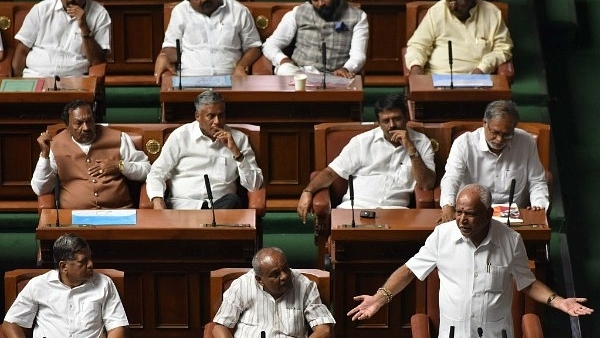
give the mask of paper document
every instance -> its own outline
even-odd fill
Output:
[[[224,75],[220,76],[185,76],[181,77],[182,88],[223,88],[232,87],[232,81],[230,75]],[[179,76],[173,76],[172,79],[173,88],[179,88]]]
[[[72,210],[72,224],[101,225],[136,225],[136,209],[114,209],[107,210],[101,209],[103,210]]]
[[[0,85],[0,92],[38,92],[42,91],[44,83],[44,78],[11,78],[9,79],[2,79],[2,83]]]
[[[453,74],[452,78],[452,82],[454,87],[466,88],[473,87],[492,87],[493,83],[490,74]],[[432,74],[433,87],[450,87],[450,74]]]
[[[492,206],[494,211],[493,214],[493,218],[501,222],[506,224],[508,219],[509,211],[508,204],[493,204]],[[517,223],[522,223],[523,221],[518,207],[516,203],[512,203],[510,210],[510,224]]]

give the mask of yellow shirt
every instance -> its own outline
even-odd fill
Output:
[[[476,67],[485,73],[491,73],[495,71],[497,66],[511,59],[512,55],[511,51],[513,44],[507,27],[502,19],[500,10],[493,4],[486,1],[478,0],[476,6],[470,10],[470,17],[464,23],[459,20],[449,11],[446,1],[442,0],[435,4],[428,10],[421,23],[407,43],[407,52],[405,56],[405,62],[409,70],[413,66],[418,65],[424,68],[425,73],[450,73],[448,49],[448,41],[452,41],[453,67],[453,72],[460,73],[471,73]]]

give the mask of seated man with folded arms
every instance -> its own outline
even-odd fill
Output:
[[[62,113],[62,119],[67,128],[52,138],[48,132],[41,133],[37,140],[42,150],[31,181],[32,190],[38,195],[50,194],[59,182],[60,207],[70,209],[131,208],[133,204],[128,187],[127,180],[144,181],[150,169],[150,164],[145,153],[136,149],[130,137],[126,133],[96,124],[90,104],[79,99],[67,104]]]
[[[347,179],[350,175],[354,176],[355,207],[360,208],[406,208],[416,185],[424,189],[433,189],[436,180],[435,172],[434,155],[429,138],[423,134],[406,127],[407,117],[403,96],[399,94],[390,94],[375,103],[375,112],[378,117],[378,127],[353,137],[334,160],[307,185],[300,197],[297,212],[302,221],[306,223],[306,217],[311,208],[314,192],[327,188],[339,177]],[[351,208],[349,194],[347,192],[338,208]]]
[[[238,177],[242,186],[251,191],[259,190],[263,184],[263,174],[256,161],[254,152],[251,147],[247,136],[242,132],[231,128],[225,125],[225,103],[221,94],[208,89],[195,98],[195,121],[180,126],[171,133],[165,142],[160,155],[153,164],[147,179],[147,194],[156,209],[163,209],[167,207],[175,209],[206,209],[210,207],[207,188],[203,176],[208,175],[214,200],[214,208],[229,209],[242,208],[241,201],[236,193]],[[170,195],[165,203],[165,191],[169,187]]]
[[[459,136],[453,143],[445,167],[445,172],[440,184],[441,191],[440,204],[442,208],[441,221],[446,222],[454,219],[455,210],[454,203],[458,191],[464,184],[475,183],[486,186],[492,192],[492,203],[497,204],[508,203],[512,178],[515,180],[514,201],[518,206],[538,210],[547,209],[549,205],[549,194],[545,172],[540,160],[535,140],[529,133],[516,127],[519,120],[518,110],[514,102],[499,100],[489,104],[486,108],[483,120],[483,126],[472,132],[467,132]]]
[[[183,76],[212,75],[246,75],[249,68],[261,55],[260,47],[262,43],[251,14],[248,8],[234,0],[190,0],[181,2],[173,8],[169,24],[166,31],[161,51],[156,60],[155,67],[155,75],[156,81],[160,86],[162,74],[168,71],[176,75],[175,65],[177,60],[176,40],[180,40],[181,52],[181,67]]]
[[[129,323],[117,290],[112,280],[106,276],[93,271],[92,253],[86,240],[71,234],[65,234],[56,239],[53,246],[53,253],[56,269],[31,279],[19,294],[5,316],[2,329],[6,338],[26,337],[26,332],[33,328],[33,337],[66,337],[89,338],[105,337],[112,338],[123,338],[127,336]]]
[[[275,75],[290,75],[298,72],[309,73],[330,72],[334,75],[351,78],[361,70],[365,64],[367,43],[369,34],[367,16],[365,12],[358,8],[349,4],[346,0],[315,0],[295,6],[290,12],[285,14],[273,33],[265,42],[263,46],[263,52],[266,58],[270,60],[275,68]],[[292,56],[287,55],[282,51],[294,41],[295,46]],[[323,64],[322,48],[323,41],[326,46],[326,68]]]
[[[105,8],[97,2],[90,0],[43,0],[32,7],[25,19],[21,28],[15,37],[17,43],[12,62],[13,76],[33,77],[73,75],[82,75],[87,74],[89,66],[107,62],[106,58],[110,49],[110,41],[111,19]]]
[[[253,269],[232,282],[231,286],[224,292],[221,305],[213,321],[215,325],[212,333],[214,338],[247,337],[261,337],[261,332],[265,332],[265,337],[308,337],[307,323],[313,333],[309,337],[313,338],[322,337],[332,337],[335,321],[327,306],[322,304],[318,289],[315,283],[300,273],[290,268],[285,255],[281,249],[274,247],[260,249],[255,255],[252,261]]]
[[[452,41],[453,72],[458,73],[488,74],[494,72],[499,65],[508,61],[513,57],[511,52],[513,45],[508,29],[503,20],[499,9],[492,3],[482,0],[461,0],[457,1],[441,0],[430,8],[408,42],[405,58],[405,64],[411,75],[425,74],[450,73],[448,41]]]
[[[564,312],[571,316],[590,315],[594,310],[581,304],[586,298],[563,298],[537,279],[529,268],[526,250],[520,234],[502,223],[492,219],[493,211],[490,191],[485,186],[470,184],[462,188],[457,197],[455,219],[437,226],[416,255],[392,273],[385,283],[372,295],[360,295],[353,298],[361,303],[347,313],[354,320],[368,320],[383,306],[389,302],[416,278],[422,281],[437,267],[440,281],[439,296],[439,337],[449,337],[450,328],[454,326],[456,337],[483,337],[477,331],[482,330],[484,337],[501,337],[504,329],[508,338],[513,338],[512,305],[513,291],[514,287],[533,299]]]

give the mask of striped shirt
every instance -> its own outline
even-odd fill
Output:
[[[277,337],[308,337],[308,327],[312,328],[318,325],[336,323],[326,305],[322,304],[316,284],[300,273],[292,269],[292,288],[276,301],[270,294],[263,290],[261,285],[256,281],[254,271],[251,270],[234,281],[229,288],[224,292],[223,301],[213,321],[229,328],[237,327],[234,337],[260,337],[261,331],[266,331],[266,337],[272,338]]]

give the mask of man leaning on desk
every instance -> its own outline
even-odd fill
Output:
[[[460,191],[456,200],[456,211],[454,220],[437,226],[416,255],[392,273],[385,283],[372,295],[362,295],[354,297],[360,304],[347,313],[354,320],[368,320],[383,306],[404,289],[415,277],[422,281],[437,267],[440,281],[439,300],[439,337],[448,337],[452,327],[456,330],[456,337],[501,337],[502,331],[510,338],[514,335],[511,307],[514,287],[535,300],[564,312],[571,316],[590,315],[594,310],[581,304],[586,298],[564,298],[558,295],[536,278],[528,266],[528,258],[521,235],[517,232],[492,218],[493,212],[491,194],[485,186],[471,184],[466,186]]]
[[[12,62],[13,77],[37,77],[71,75],[77,76],[86,74],[90,66],[106,62],[106,57],[110,49],[110,40],[111,20],[107,11],[103,6],[92,0],[44,0],[33,6],[25,18],[21,28],[15,36],[17,43]]]
[[[450,73],[448,41],[452,41],[453,71],[457,73],[489,74],[494,72],[499,65],[508,61],[513,57],[511,51],[513,44],[508,29],[503,20],[499,9],[493,4],[487,1],[479,0],[462,0],[454,1],[442,0],[431,7],[407,43],[407,51],[405,57],[405,63],[411,75],[445,73]]]
[[[214,75],[246,75],[249,68],[261,55],[260,46],[262,44],[252,16],[248,8],[234,0],[191,0],[181,2],[173,8],[169,24],[166,31],[162,49],[156,60],[154,74],[157,84],[161,84],[162,74],[166,72],[176,73],[175,65],[178,59],[177,42],[180,43],[181,70],[183,76]]]
[[[131,139],[126,133],[96,124],[90,104],[79,99],[66,104],[61,117],[67,128],[52,138],[48,132],[42,132],[37,140],[41,148],[41,152],[31,182],[32,189],[38,196],[48,194],[58,185],[59,191],[60,207],[68,209],[102,209],[128,208],[133,206],[126,180],[143,181],[151,168],[147,157],[143,152],[136,149]]]
[[[339,176],[347,180],[351,174],[354,178],[355,206],[359,208],[406,208],[416,185],[426,189],[432,189],[435,183],[435,172],[434,155],[429,138],[423,134],[406,127],[408,120],[403,96],[399,94],[390,94],[376,101],[374,106],[379,127],[353,137],[340,153],[327,167],[311,180],[300,196],[297,212],[304,224],[311,207],[314,193],[322,189],[327,189]],[[351,208],[349,193],[345,193],[339,208]]]
[[[155,209],[165,209],[167,206],[174,209],[208,209],[213,204],[215,209],[234,209],[242,207],[240,198],[237,194],[237,179],[246,190],[253,191],[260,189],[263,184],[263,176],[247,137],[244,133],[225,125],[225,102],[221,94],[208,89],[195,98],[195,121],[180,126],[169,135],[158,158],[154,162],[147,178],[147,193]],[[169,194],[165,202],[165,194],[168,187]]]
[[[440,202],[442,209],[441,221],[446,222],[454,219],[455,208],[454,203],[457,193],[461,186],[470,183],[476,183],[486,186],[492,192],[492,202],[499,204],[508,203],[511,187],[511,180],[515,180],[514,201],[518,206],[536,210],[548,209],[549,203],[549,193],[545,172],[540,160],[535,140],[528,132],[516,127],[519,120],[518,110],[514,102],[500,100],[489,103],[485,110],[482,127],[472,132],[467,132],[459,136],[452,144],[445,168],[445,172],[440,184],[441,191]]]

